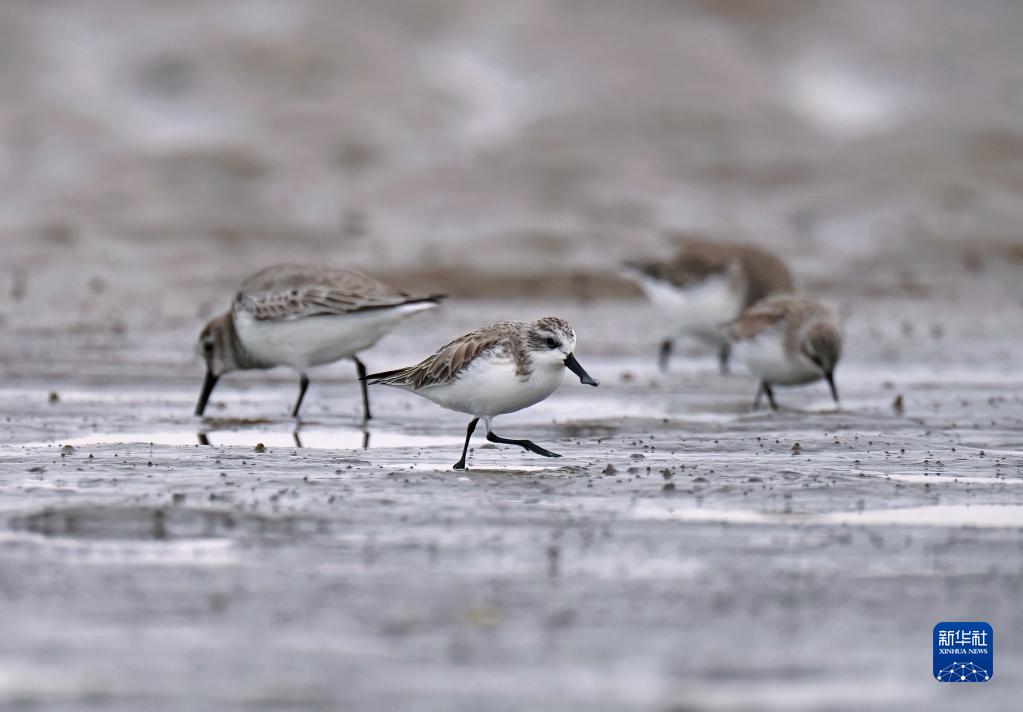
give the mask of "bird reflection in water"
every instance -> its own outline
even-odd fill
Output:
[[[206,446],[211,446],[212,444],[209,437],[210,433],[214,433],[217,431],[200,431],[195,434],[199,445]],[[300,434],[300,427],[296,427],[291,433],[292,439],[295,447],[300,449],[304,447]],[[370,434],[369,430],[365,428],[361,430],[361,449],[369,449],[370,445]]]

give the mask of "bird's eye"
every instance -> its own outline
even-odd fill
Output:
[[[545,345],[549,348],[553,349],[560,346],[559,342],[553,337],[547,337],[545,340]]]
[[[212,354],[214,347],[213,343],[210,341],[204,341],[202,346],[204,353],[208,354]]]

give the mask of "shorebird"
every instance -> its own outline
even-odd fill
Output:
[[[667,261],[627,262],[623,275],[635,282],[664,317],[667,334],[660,345],[658,362],[662,371],[667,370],[675,337],[690,336],[717,348],[721,373],[727,373],[730,354],[729,343],[721,337],[721,326],[735,319],[746,308],[767,296],[778,293],[787,293],[793,291],[793,281],[788,269],[781,260],[767,251],[751,245],[719,243],[701,239],[686,239],[673,258]]]
[[[827,381],[836,405],[840,402],[833,375],[841,353],[843,337],[835,315],[825,306],[810,299],[789,295],[775,295],[758,302],[725,328],[725,334],[737,358],[743,361],[760,383],[753,405],[754,410],[759,407],[762,396],[766,396],[772,409],[778,410],[773,391],[774,386],[801,385],[823,379]]]
[[[540,402],[552,394],[562,383],[566,368],[574,373],[584,385],[598,386],[598,382],[585,371],[573,355],[577,337],[568,322],[556,317],[546,317],[533,322],[499,322],[469,333],[449,343],[415,366],[365,376],[365,382],[391,386],[407,390],[450,410],[471,415],[461,457],[453,469],[465,469],[469,442],[480,419],[484,421],[489,442],[515,445],[545,457],[561,457],[531,441],[503,438],[493,432],[492,421],[495,416],[521,410]]]
[[[229,310],[209,321],[200,332],[198,348],[206,364],[206,376],[195,411],[195,415],[203,415],[213,389],[224,374],[241,369],[263,369],[286,365],[299,373],[300,390],[291,415],[297,417],[309,384],[307,369],[348,357],[354,361],[360,380],[367,372],[357,353],[372,346],[407,316],[436,306],[444,295],[416,296],[396,290],[358,271],[318,265],[281,264],[269,267],[251,276],[242,283]],[[371,419],[368,395],[365,383],[361,381],[364,418]]]

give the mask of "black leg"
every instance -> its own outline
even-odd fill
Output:
[[[467,429],[466,437],[461,458],[453,467],[453,469],[466,469],[466,461],[465,463],[468,448],[471,437],[479,421],[478,416],[469,422]]]
[[[833,372],[828,372],[825,377],[828,384],[830,388],[833,399],[836,406],[839,406],[839,398],[837,388],[834,381],[834,376]]]
[[[365,379],[367,375],[367,370],[363,362],[356,356],[352,357],[357,369],[357,374],[360,382],[364,414],[364,420],[368,420],[372,418],[370,410],[368,391],[368,385]]]
[[[659,369],[663,372],[667,372],[672,351],[673,345],[673,341],[666,338],[661,342],[658,355],[658,363]]]
[[[297,417],[308,387],[309,385],[309,378],[303,373],[300,377],[300,388],[299,395],[292,412],[292,417]]]
[[[762,383],[762,388],[767,397],[769,405],[773,411],[777,411],[778,407],[774,398],[773,390],[770,384],[766,382]]]
[[[298,428],[292,432],[294,442],[296,447],[300,449],[304,447],[303,446],[299,433]]]
[[[210,397],[220,377],[215,375],[211,372],[207,371],[198,402],[195,411],[195,415],[199,416],[203,415]]]
[[[728,375],[730,371],[729,364],[731,351],[731,347],[728,342],[724,342],[721,346],[719,352],[719,367],[721,375]]]
[[[516,445],[542,456],[555,458],[562,456],[545,449],[528,440],[520,440],[504,438],[496,435],[492,431],[487,433],[487,439],[491,442],[505,444]]]

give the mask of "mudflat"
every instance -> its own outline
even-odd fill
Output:
[[[453,302],[386,339],[365,358],[380,369],[410,362],[481,316],[563,314],[577,326],[579,360],[603,383],[596,390],[567,381],[546,403],[498,421],[504,434],[531,439],[563,455],[555,461],[476,438],[466,473],[454,471],[465,419],[400,391],[374,390],[375,419],[363,427],[354,375],[345,363],[316,370],[301,425],[287,416],[295,382],[285,369],[224,379],[205,420],[190,416],[203,367],[190,352],[193,328],[164,326],[149,332],[34,331],[7,345],[0,428],[0,589],[6,614],[0,649],[0,701],[60,707],[246,709],[263,705],[331,709],[858,709],[907,705],[944,709],[950,699],[930,675],[930,630],[938,620],[988,620],[999,633],[996,679],[972,692],[986,709],[1009,708],[1021,690],[1018,592],[1023,581],[1023,385],[1014,356],[1023,326],[978,318],[973,304],[954,299],[859,295],[844,318],[849,344],[837,376],[843,404],[835,410],[823,384],[779,390],[780,413],[749,410],[756,384],[742,373],[718,376],[713,355],[693,346],[665,375],[654,369],[656,319],[639,300]]]

